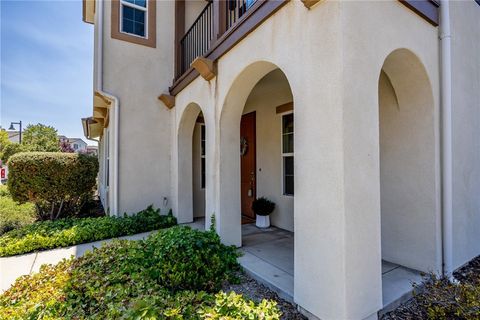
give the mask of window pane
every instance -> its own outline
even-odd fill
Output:
[[[201,158],[201,188],[205,188],[205,170],[206,162],[205,158]]]
[[[283,164],[284,170],[283,174],[284,176],[284,194],[287,195],[293,195],[294,193],[294,157],[292,156],[288,156],[283,158],[284,162],[284,166]]]
[[[284,134],[283,137],[283,145],[282,152],[285,153],[293,153],[294,151],[294,134],[292,133],[288,133],[290,134]]]
[[[294,122],[293,113],[282,116],[282,150],[283,153],[293,153],[294,151]]]
[[[284,187],[285,187],[284,194],[287,195],[294,195],[294,177],[292,176],[285,176],[285,180]]]
[[[203,124],[201,127],[201,155],[204,156],[205,154],[205,127]]]
[[[133,33],[134,29],[134,22],[130,20],[124,19],[123,20],[123,30],[121,31],[128,33]]]
[[[283,118],[283,130],[282,128],[284,134],[287,133],[293,133],[294,131],[294,122],[293,113],[282,116],[284,117]]]
[[[135,17],[134,21],[135,20],[137,22],[144,23],[145,21],[145,12],[140,10],[134,9]]]
[[[286,156],[288,157],[284,157],[284,174],[287,175],[294,175],[294,157],[292,156]]]
[[[134,18],[134,10],[136,10],[132,8],[127,6],[123,6],[123,18],[125,19],[132,20],[133,22]]]
[[[143,23],[137,23],[136,21],[135,25],[135,29],[134,34],[141,36],[145,36],[145,28]]]
[[[256,0],[246,0],[246,5],[247,9],[251,7],[254,3]]]
[[[135,4],[142,7],[146,7],[146,0],[122,0],[129,3]]]
[[[122,8],[123,15],[122,28],[122,32],[134,34],[140,36],[145,36],[145,12],[141,10],[135,9],[124,5]]]

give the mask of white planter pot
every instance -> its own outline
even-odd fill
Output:
[[[260,228],[266,228],[270,227],[270,222],[269,215],[266,216],[256,215],[256,226]]]

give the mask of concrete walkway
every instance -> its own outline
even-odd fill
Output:
[[[46,264],[55,264],[64,259],[68,259],[72,256],[77,257],[83,256],[87,251],[91,251],[95,248],[98,248],[104,244],[114,240],[112,239],[105,239],[99,241],[45,251],[36,252],[27,254],[0,258],[0,293],[8,289],[18,277],[34,273],[39,271],[41,265]],[[139,240],[144,239],[156,231],[152,231],[143,233],[115,238],[116,239]],[[204,229],[204,223],[201,221],[196,221],[187,225],[195,229]]]
[[[245,254],[238,260],[245,271],[258,281],[269,287],[278,293],[280,297],[292,302],[294,295],[294,233],[273,227],[266,229],[260,229],[251,224],[242,226],[242,246],[241,251]],[[382,276],[383,308],[382,312],[390,311],[407,300],[412,296],[412,282],[420,283],[422,279],[420,272],[395,264],[386,261],[382,261]]]
[[[242,250],[243,256],[239,258],[239,262],[246,272],[255,279],[268,287],[278,293],[280,297],[288,301],[293,302],[294,290],[294,262],[293,233],[273,227],[266,229],[260,229],[252,224],[247,224],[242,226]]]

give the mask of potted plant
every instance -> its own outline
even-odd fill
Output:
[[[255,199],[252,204],[252,209],[253,211],[256,215],[256,226],[260,228],[268,228],[270,225],[270,221],[269,216],[273,211],[275,209],[275,205],[276,204],[264,197],[260,197],[260,198]]]

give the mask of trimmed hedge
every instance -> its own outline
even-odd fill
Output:
[[[32,202],[36,205],[40,220],[59,218],[64,211],[77,212],[82,202],[92,194],[95,186],[98,169],[98,161],[96,157],[81,154],[53,152],[21,152],[10,157],[9,162],[8,187],[13,199],[21,203]]]
[[[10,231],[0,236],[0,256],[9,256],[27,253],[35,251],[64,247],[78,244],[134,234],[169,227],[176,225],[176,218],[170,214],[166,216],[160,215],[160,210],[156,210],[150,205],[149,207],[133,216],[117,217],[82,218],[80,219],[70,218],[51,221],[45,221],[34,223],[18,229]]]
[[[230,272],[238,268],[236,261],[237,254],[233,248],[222,245],[217,235],[212,231],[202,232],[185,227],[175,227],[151,235],[144,241],[115,240],[79,258],[63,261],[55,266],[43,265],[39,273],[19,278],[10,289],[0,296],[0,319],[7,319],[177,319],[230,319],[275,320],[280,318],[280,313],[274,301],[265,301],[255,304],[234,293],[227,294],[222,292],[215,294],[214,287],[228,279]],[[203,279],[214,286],[207,286],[213,290],[203,291],[204,284],[192,282],[198,272],[196,260],[200,257],[205,268],[216,269],[211,272],[206,272]],[[158,269],[159,265],[171,257],[182,257],[184,249],[192,256],[192,262],[171,260],[169,264],[175,271],[176,277],[164,268]],[[186,282],[194,285],[189,290],[174,290],[162,280],[172,278],[184,278]],[[181,245],[171,245],[180,237],[184,238]],[[218,256],[226,262],[217,261]]]

